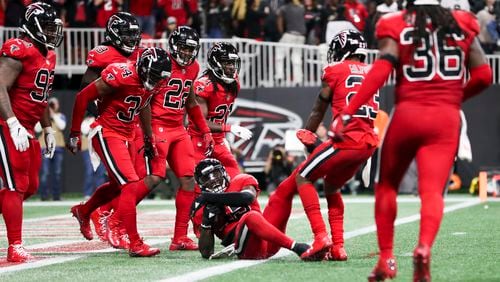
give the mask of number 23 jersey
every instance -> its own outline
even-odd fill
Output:
[[[332,92],[331,105],[332,113],[334,117],[343,110],[358,91],[371,66],[361,62],[349,60],[344,60],[343,62],[331,64],[325,67],[323,71],[322,82],[328,84]],[[360,107],[353,115],[353,119],[346,127],[344,133],[347,137],[344,141],[335,143],[337,148],[349,148],[353,149],[359,147],[366,148],[366,143],[375,147],[378,143],[378,138],[374,131],[374,121],[377,115],[379,108],[379,96],[377,92],[370,101]]]
[[[154,95],[151,102],[152,118],[152,124],[161,125],[172,128],[177,127],[182,127],[184,119],[186,101],[189,94],[190,89],[198,75],[200,67],[197,61],[194,61],[191,65],[183,67],[181,66],[171,57],[172,69],[170,80],[168,82],[166,87]]]
[[[50,93],[54,76],[54,72],[56,61],[56,55],[54,51],[49,50],[45,58],[41,53],[29,40],[17,39],[9,39],[2,45],[2,56],[11,58],[22,62],[22,69],[12,87],[8,92],[12,109],[15,115],[23,126],[34,136],[34,126],[40,120],[47,105],[47,100]]]
[[[468,12],[459,10],[453,10],[452,14],[463,33],[448,36],[442,41],[438,40],[438,33],[429,27],[429,32],[415,49],[412,34],[414,27],[414,16],[405,11],[388,14],[382,17],[378,22],[376,28],[376,36],[379,40],[385,38],[391,38],[398,43],[399,51],[399,63],[397,68],[396,103],[406,102],[410,101],[415,104],[426,105],[449,105],[460,108],[463,94],[463,85],[470,46],[479,31],[479,25],[474,15]]]

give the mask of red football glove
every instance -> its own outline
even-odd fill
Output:
[[[205,155],[206,157],[210,157],[212,155],[214,148],[215,141],[214,143],[214,141],[211,133],[205,133],[203,136],[203,140],[205,151]]]
[[[158,155],[158,152],[156,144],[156,138],[154,134],[150,137],[145,135],[144,138],[144,157],[147,157],[148,159],[152,159]]]
[[[298,138],[301,143],[303,143],[306,148],[307,152],[310,153],[314,150],[319,142],[317,135],[309,130],[305,129],[298,129],[296,133],[296,137]]]
[[[344,137],[343,134],[344,134],[345,126],[349,123],[352,118],[351,115],[344,114],[340,114],[335,117],[335,118],[332,123],[330,128],[330,132],[329,130],[327,135],[335,141],[342,141]]]
[[[76,154],[77,152],[81,150],[81,143],[80,132],[72,131],[71,131],[67,141],[66,143],[66,147],[72,154]]]

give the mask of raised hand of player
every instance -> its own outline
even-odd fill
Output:
[[[43,131],[44,131],[44,139],[46,146],[46,152],[44,153],[44,157],[47,158],[52,159],[54,155],[56,146],[55,136],[54,135],[55,131],[50,127],[46,127]]]
[[[212,133],[205,133],[203,136],[203,140],[205,151],[205,155],[206,157],[210,157],[212,154],[214,149],[214,145],[215,143],[211,134]]]
[[[216,206],[211,204],[207,204],[203,212],[201,227],[207,229],[211,229],[214,224],[218,214],[220,214],[220,209]]]
[[[156,138],[154,134],[150,137],[145,135],[144,138],[144,157],[151,159],[157,156],[158,154],[158,152],[156,144]]]
[[[335,141],[342,141],[344,137],[343,135],[344,133],[345,126],[349,123],[352,118],[351,115],[344,114],[340,114],[335,117],[335,118],[332,123],[329,131],[328,132],[328,136],[334,140]]]
[[[248,140],[252,138],[253,134],[250,130],[244,127],[237,125],[231,125],[230,130],[230,132],[234,134],[236,136],[244,140]]]
[[[9,128],[10,134],[15,146],[18,151],[22,152],[26,151],[29,147],[30,146],[29,142],[29,138],[33,138],[33,136],[28,133],[26,129],[22,126],[16,117],[11,117],[6,121]]]
[[[76,154],[77,152],[81,150],[81,145],[80,132],[76,132],[72,131],[70,134],[68,139],[66,143],[66,147],[72,154]]]
[[[305,129],[300,129],[296,131],[296,136],[299,140],[305,146],[308,153],[311,153],[315,148],[319,142],[317,135],[309,130]]]

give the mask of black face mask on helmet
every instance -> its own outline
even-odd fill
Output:
[[[195,171],[194,176],[196,182],[200,187],[201,191],[216,193],[221,193],[225,191],[229,184],[229,177],[223,165],[216,159],[208,158],[203,160],[195,167]]]
[[[208,67],[214,74],[217,78],[228,84],[234,82],[236,78],[239,73],[241,65],[241,60],[238,54],[237,50],[232,44],[226,43],[220,42],[222,43],[217,43],[212,47],[208,53]]]
[[[171,75],[171,68],[172,68],[170,59],[166,51],[157,47],[152,48],[146,48],[141,54],[138,59],[137,66],[138,74],[146,90],[151,91],[160,88],[163,84],[167,82]]]
[[[180,26],[170,34],[168,41],[168,50],[171,55],[180,66],[187,66],[192,64],[195,60],[198,54],[200,48],[199,37],[195,30],[187,26]]]
[[[33,40],[49,49],[55,49],[61,45],[63,38],[63,23],[57,16],[53,7],[48,4],[40,2],[36,2],[27,6],[24,16],[21,20],[21,30]]]
[[[358,56],[363,63],[367,55],[367,45],[365,40],[363,36],[358,31],[350,30],[345,30],[338,33],[332,40],[330,44],[327,57],[328,63],[337,62],[341,62],[347,58],[354,55],[358,55]]]
[[[136,50],[139,45],[141,38],[141,31],[138,23],[135,17],[128,13],[124,12],[119,12],[112,15],[108,20],[106,25],[105,38],[115,47],[128,54],[130,54]]]

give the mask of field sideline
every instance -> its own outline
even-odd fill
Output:
[[[24,241],[26,246],[38,259],[34,262],[18,265],[5,262],[5,254],[7,245],[4,224],[0,225],[0,281],[92,281],[96,280],[113,281],[194,281],[206,279],[216,281],[302,281],[309,279],[324,281],[334,279],[342,281],[364,281],[376,261],[376,241],[373,214],[373,197],[346,197],[346,246],[349,256],[348,262],[330,262],[308,263],[301,262],[293,253],[283,250],[270,260],[250,261],[230,260],[204,261],[197,252],[169,252],[168,247],[172,233],[175,213],[174,201],[146,201],[139,206],[138,222],[140,232],[147,242],[159,247],[163,251],[158,257],[134,259],[121,250],[116,250],[97,240],[87,241],[81,237],[76,220],[70,217],[69,207],[77,202],[62,202],[52,203],[31,201],[25,204]],[[475,197],[447,197],[445,218],[434,248],[432,271],[434,281],[500,281],[499,263],[500,253],[500,241],[490,237],[500,233],[500,202],[490,201],[488,205],[480,204]],[[400,270],[397,281],[408,281],[411,277],[411,252],[417,239],[419,202],[416,197],[405,196],[397,198],[399,203],[396,242],[396,254]],[[287,233],[298,241],[312,241],[312,236],[300,203],[296,200]],[[261,207],[265,206],[266,200],[263,196]],[[322,207],[326,206],[322,200]]]

